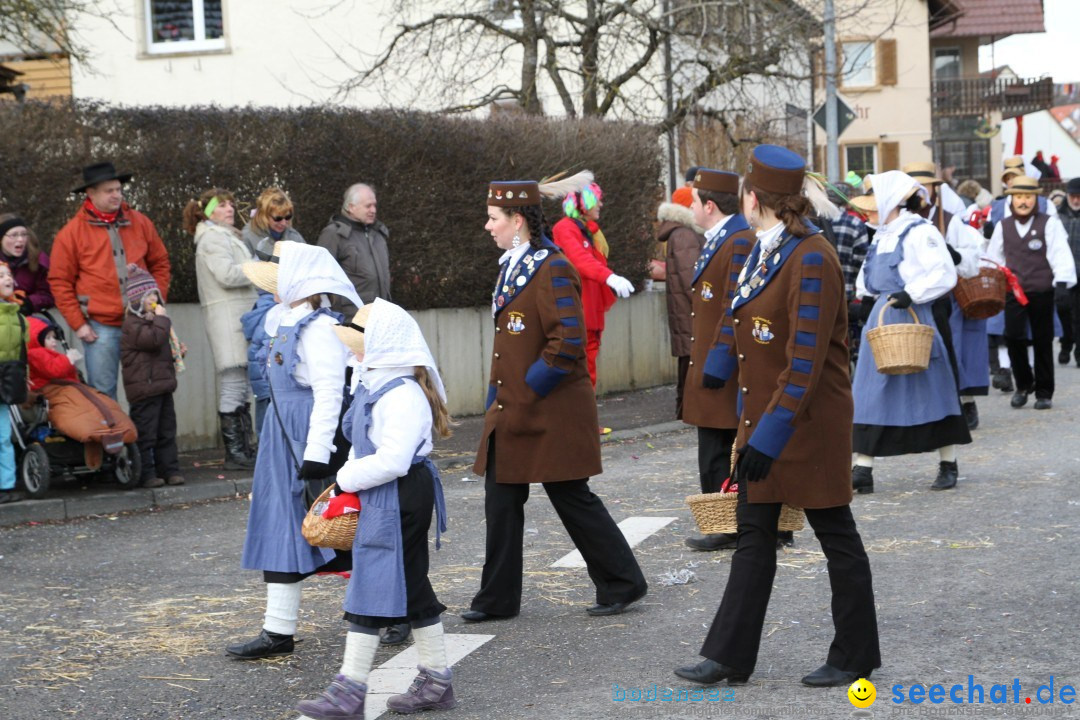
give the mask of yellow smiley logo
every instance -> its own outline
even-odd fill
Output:
[[[849,687],[848,692],[848,697],[853,706],[862,709],[870,707],[874,702],[876,698],[876,687],[866,679],[860,678]]]

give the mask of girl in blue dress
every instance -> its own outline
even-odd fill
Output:
[[[352,548],[353,568],[344,605],[346,620],[350,623],[341,670],[320,697],[298,703],[297,710],[313,720],[363,720],[368,678],[379,643],[379,628],[406,622],[411,625],[419,658],[419,673],[407,693],[388,698],[387,708],[402,713],[453,708],[455,704],[441,620],[445,607],[437,598],[428,578],[428,534],[434,510],[437,518],[436,549],[446,525],[445,505],[439,474],[428,458],[434,433],[446,438],[451,432],[443,385],[434,361],[416,321],[399,306],[380,299],[361,308],[351,321],[334,329],[359,362],[358,385],[344,428],[353,441],[349,459],[336,476],[338,489],[359,494],[360,506],[357,534]]]
[[[939,474],[930,489],[941,490],[955,487],[958,476],[955,445],[971,443],[971,436],[960,406],[957,383],[940,331],[935,331],[929,366],[925,371],[900,376],[879,373],[865,333],[878,326],[881,309],[888,303],[893,304],[884,313],[883,323],[911,322],[908,308],[914,311],[920,323],[935,327],[931,304],[954,288],[958,272],[944,240],[933,224],[916,214],[925,200],[925,191],[915,178],[896,170],[867,176],[874,194],[852,199],[852,203],[869,214],[878,228],[856,283],[859,296],[877,296],[865,327],[853,384],[854,408],[853,449],[856,457],[852,476],[853,488],[860,493],[873,493],[872,469],[875,457],[939,451]]]
[[[293,652],[303,579],[317,572],[349,570],[349,554],[310,546],[301,534],[301,527],[309,502],[317,495],[307,483],[332,476],[330,461],[336,449],[335,441],[345,389],[345,370],[348,354],[332,330],[341,318],[329,309],[328,293],[340,295],[359,305],[363,304],[341,268],[326,249],[295,242],[278,241],[269,262],[250,262],[242,268],[256,286],[274,294],[278,303],[267,312],[263,327],[271,339],[265,367],[271,400],[260,435],[242,564],[245,569],[262,571],[268,592],[263,628],[255,639],[226,647],[228,654],[245,661]]]

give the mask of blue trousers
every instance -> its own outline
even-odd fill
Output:
[[[101,392],[116,400],[120,358],[120,351],[122,328],[102,324],[93,320],[89,320],[90,328],[99,336],[95,342],[83,344],[88,383]]]
[[[16,465],[13,445],[11,437],[10,406],[0,403],[0,490],[9,490],[14,489],[16,481]]]

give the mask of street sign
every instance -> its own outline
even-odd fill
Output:
[[[838,135],[842,135],[845,130],[856,118],[856,113],[843,101],[838,96],[836,100],[838,112]],[[824,129],[826,128],[826,114],[825,103],[823,103],[812,116],[815,122]]]

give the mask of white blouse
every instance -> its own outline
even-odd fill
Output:
[[[932,224],[922,223],[910,231],[905,239],[904,258],[897,268],[905,289],[915,304],[931,302],[952,290],[957,283],[957,270],[945,245],[945,240]],[[910,224],[921,220],[918,216],[904,210],[898,218],[880,228],[875,235],[872,244],[877,255],[889,254],[895,250],[901,234]],[[856,291],[861,296],[870,295],[865,286],[865,263],[857,276]]]

